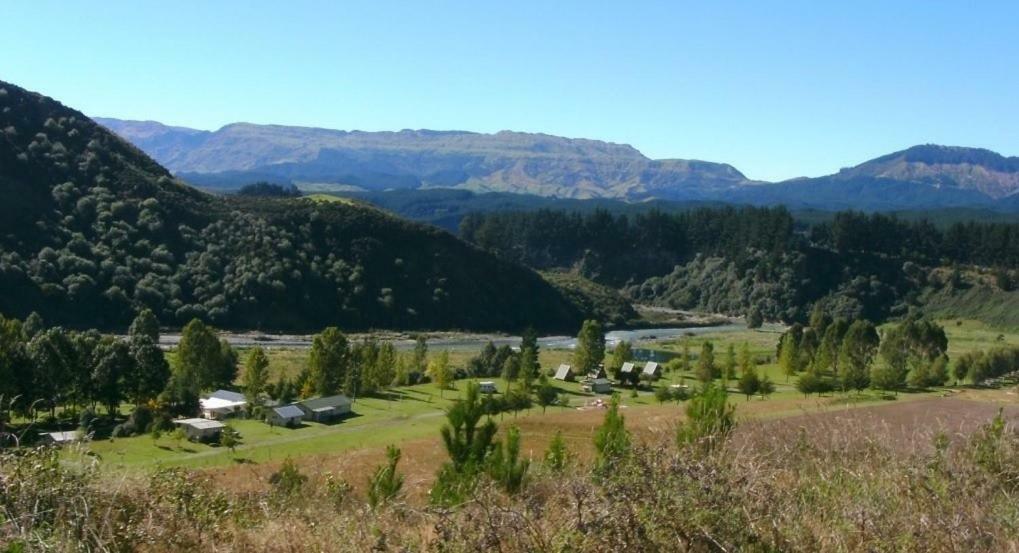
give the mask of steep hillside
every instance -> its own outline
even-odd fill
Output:
[[[225,328],[316,329],[329,323],[346,327],[518,329],[530,324],[547,329],[572,329],[582,314],[537,274],[480,251],[441,231],[400,220],[374,209],[342,203],[212,197],[180,183],[155,161],[80,113],[46,97],[0,82],[0,240],[0,313],[22,317],[36,309],[51,323],[112,327],[125,324],[141,305],[153,308],[165,324],[180,324],[197,315]]]
[[[211,187],[235,187],[255,179],[295,182],[305,188],[374,190],[438,187],[535,194],[568,198],[624,197],[631,199],[652,198],[697,199],[747,183],[746,177],[729,165],[690,160],[650,160],[631,146],[590,140],[505,131],[493,134],[452,131],[407,130],[396,132],[366,132],[237,123],[210,133],[143,122],[97,119],[101,123],[139,146],[176,173],[196,184]]]

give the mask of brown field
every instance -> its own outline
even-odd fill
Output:
[[[967,390],[949,397],[922,395],[901,395],[897,400],[856,406],[839,403],[839,398],[791,397],[769,400],[736,401],[739,423],[732,445],[736,448],[752,448],[762,440],[795,442],[801,432],[807,432],[813,443],[818,439],[841,443],[863,440],[913,451],[930,449],[935,435],[942,433],[958,440],[988,422],[1002,406],[1010,423],[1019,423],[1019,404],[1012,393],[998,390]],[[498,420],[501,429],[515,424],[522,430],[522,454],[538,464],[548,443],[557,431],[561,431],[580,467],[585,467],[593,456],[592,438],[603,417],[604,409],[592,407],[567,410],[549,410],[547,414],[516,417],[507,415]],[[294,460],[314,485],[321,485],[328,475],[343,478],[362,494],[370,473],[384,460],[384,447],[370,447],[350,451],[306,456]],[[405,489],[410,503],[423,502],[437,469],[447,457],[437,436],[405,441],[397,445],[404,451],[399,470],[406,475]],[[682,406],[681,405],[623,407],[627,427],[639,441],[646,443],[671,441],[677,424],[683,417]],[[254,491],[267,487],[269,477],[280,465],[275,463],[244,463],[208,470],[207,474],[227,488],[237,491]]]

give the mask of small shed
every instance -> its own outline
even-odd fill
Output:
[[[296,404],[304,413],[304,418],[308,420],[312,420],[320,422],[335,419],[351,412],[352,401],[345,394],[305,400]]]
[[[635,369],[634,363],[630,362],[624,362],[620,369],[620,375],[630,375]]]
[[[172,421],[177,425],[183,428],[189,439],[195,441],[210,441],[216,439],[226,426],[221,422],[204,418],[188,418]]]
[[[662,373],[661,366],[656,362],[648,361],[644,367],[641,374],[648,378],[652,379],[656,379],[660,378]]]
[[[556,371],[554,378],[555,380],[566,381],[573,381],[574,377],[571,366],[567,364],[561,364]]]
[[[607,378],[607,374],[603,364],[599,364],[595,369],[588,373],[587,378],[590,379],[603,379]]]
[[[590,381],[584,387],[586,390],[594,393],[612,393],[612,387],[610,381],[604,378],[598,378]]]
[[[244,408],[247,403],[246,399],[242,394],[235,392],[221,389],[214,392],[207,397],[199,400],[202,416],[207,419],[220,419],[234,414]]]
[[[492,394],[497,392],[496,384],[492,381],[483,381],[479,383],[479,390],[481,393]]]
[[[276,426],[294,427],[300,424],[305,414],[303,410],[295,404],[292,404],[271,408],[265,420],[271,425]]]
[[[78,431],[60,431],[41,434],[41,440],[45,443],[56,445],[63,445],[77,442],[80,438]]]

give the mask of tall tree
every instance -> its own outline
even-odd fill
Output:
[[[784,333],[780,339],[779,356],[779,364],[788,381],[789,377],[794,376],[799,372],[800,364],[800,354],[797,341],[793,335],[789,333]]]
[[[740,392],[747,396],[747,400],[749,401],[750,397],[760,390],[760,379],[755,367],[753,366],[743,371],[738,382],[738,388]]]
[[[144,307],[137,315],[132,322],[129,328],[129,336],[133,339],[141,337],[147,338],[153,342],[158,343],[160,334],[159,322],[152,310]]]
[[[729,342],[723,362],[723,369],[722,373],[723,381],[723,387],[727,387],[729,382],[736,378],[737,359],[734,344],[730,343]]]
[[[449,387],[453,380],[453,372],[449,364],[449,354],[448,350],[443,350],[429,362],[427,371],[429,376],[432,380],[439,388],[441,398],[444,392]]]
[[[125,342],[111,337],[105,337],[97,346],[95,354],[95,362],[92,369],[93,391],[93,399],[103,405],[111,416],[118,412],[119,406],[125,395],[125,390],[123,386],[124,376],[130,373],[134,364],[129,345]]]
[[[699,358],[697,364],[697,377],[702,383],[706,384],[711,382],[715,378],[717,369],[715,365],[714,356],[714,347],[713,343],[709,341],[705,341],[702,346]]]
[[[415,344],[413,352],[412,364],[413,370],[421,374],[425,374],[428,366],[428,347],[426,335],[418,334],[415,338]]]
[[[249,353],[246,359],[244,368],[243,379],[244,390],[249,406],[253,407],[259,404],[259,400],[260,396],[265,389],[268,383],[269,371],[269,360],[262,347],[255,347]]]
[[[838,377],[843,391],[865,389],[869,384],[870,368],[879,346],[880,340],[874,325],[868,321],[862,320],[856,320],[849,327],[842,341],[839,355],[840,359]]]
[[[184,327],[178,349],[178,365],[175,377],[179,385],[198,391],[210,388],[218,381],[223,370],[222,347],[213,330],[197,319],[193,319]]]
[[[313,338],[309,359],[309,386],[314,393],[323,396],[337,394],[347,379],[347,375],[350,367],[350,348],[346,337],[337,327],[328,327]]]
[[[585,320],[578,335],[575,350],[573,356],[575,368],[580,374],[586,374],[595,370],[603,362],[605,355],[605,344],[604,331],[601,323],[595,320]]]
[[[125,376],[125,391],[126,397],[137,405],[156,397],[167,387],[170,377],[170,368],[163,351],[156,343],[149,338],[144,336],[133,338],[130,343],[131,355],[134,361],[129,372]]]
[[[525,390],[529,390],[531,387],[540,370],[538,362],[538,354],[533,346],[527,345],[522,347],[520,354],[520,377]]]

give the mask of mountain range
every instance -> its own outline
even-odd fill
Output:
[[[630,201],[663,200],[700,200],[827,209],[851,208],[868,210],[925,209],[944,207],[977,207],[1007,210],[1019,209],[1019,159],[983,149],[923,144],[874,159],[831,175],[772,183],[751,180],[730,164],[695,160],[648,158],[631,146],[594,140],[507,131],[489,134],[460,131],[405,130],[394,132],[364,132],[288,126],[234,123],[213,132],[172,126],[156,122],[96,118],[98,122],[137,146],[184,180],[204,188],[230,190],[258,180],[295,184],[308,191],[369,191],[440,188],[464,189],[479,192],[506,192],[560,198],[612,198]]]

